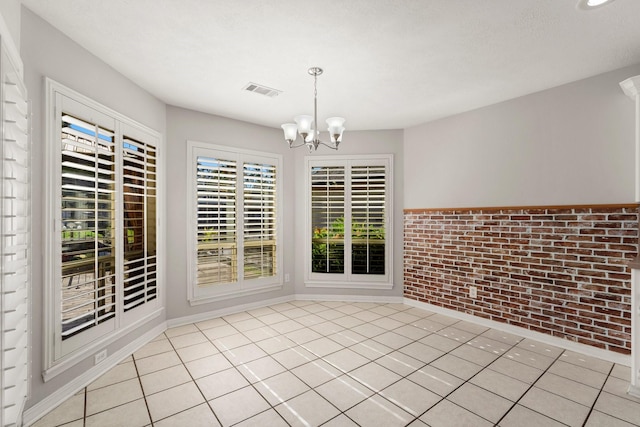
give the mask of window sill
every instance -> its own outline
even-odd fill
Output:
[[[347,282],[349,283],[342,282],[308,281],[304,283],[306,288],[328,288],[351,289],[364,289],[385,290],[389,290],[394,287],[393,283],[357,282]]]

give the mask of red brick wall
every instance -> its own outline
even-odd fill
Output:
[[[627,266],[628,261],[636,256],[638,237],[638,216],[636,205],[474,209],[406,210],[404,214],[404,297],[609,350],[629,355],[631,346],[630,305],[630,270]],[[469,286],[477,286],[478,295],[476,299],[469,298]]]

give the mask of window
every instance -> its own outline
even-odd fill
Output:
[[[391,288],[392,247],[391,236],[391,155],[350,158],[341,156],[323,157],[307,157],[308,217],[306,239],[306,245],[308,249],[306,282],[307,286],[330,287]]]
[[[190,237],[190,254],[189,301],[194,304],[246,294],[270,290],[281,287],[281,273],[277,263],[280,259],[279,196],[279,179],[281,156],[195,142],[188,142],[190,218],[192,223]]]
[[[47,258],[49,276],[45,299],[47,327],[52,333],[47,333],[45,378],[49,377],[83,356],[127,332],[137,323],[158,315],[162,307],[158,297],[157,255],[157,174],[159,134],[48,79],[48,140],[47,149],[49,190],[47,200],[53,225],[48,237]]]

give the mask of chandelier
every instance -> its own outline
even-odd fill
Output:
[[[304,115],[299,115],[294,118],[295,123],[288,123],[281,125],[284,131],[284,136],[290,148],[297,148],[303,146],[307,146],[310,152],[317,149],[320,144],[324,145],[332,149],[337,150],[338,146],[341,141],[344,128],[343,126],[345,119],[341,117],[333,117],[326,120],[331,143],[326,143],[320,140],[319,136],[320,132],[317,129],[317,77],[323,73],[323,69],[318,67],[312,67],[307,72],[314,77],[314,116]],[[302,142],[294,145],[298,133],[302,138]]]

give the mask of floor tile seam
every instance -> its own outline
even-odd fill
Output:
[[[151,425],[153,425],[153,420],[149,406],[144,390],[142,383],[140,372],[139,372],[136,360],[133,358],[134,367],[136,372],[137,377],[143,397],[145,405],[149,419]],[[85,424],[86,422],[86,416],[85,418]]]
[[[496,360],[500,358],[502,355],[497,355],[493,352],[487,351],[470,346],[470,348],[476,349],[483,352],[484,353],[496,356],[487,364],[484,365],[487,366],[492,363]],[[482,365],[472,360],[469,360],[459,355],[455,354],[451,354],[451,355],[464,360],[478,365]],[[450,353],[467,345],[469,345],[468,342],[462,345],[455,348],[449,351],[448,353]]]
[[[232,365],[238,371],[240,375],[244,378],[251,384],[264,381],[288,371],[290,371],[276,359],[272,357],[272,355],[268,354],[260,358],[238,365]],[[249,363],[263,359],[265,359],[268,358],[272,360],[281,367],[283,371],[277,373],[263,378],[258,379],[255,381],[251,380],[238,369],[239,366],[243,366]],[[210,375],[214,375],[214,373]],[[218,371],[221,372],[223,371]]]
[[[203,321],[202,321],[191,323],[195,325],[198,330],[206,336],[206,331],[217,328],[226,326],[230,326],[237,330],[232,324],[223,319],[223,317],[219,316]],[[210,320],[214,320],[215,319],[222,319],[225,323],[224,325],[220,325],[202,329],[197,323],[200,323],[205,322]]]
[[[569,360],[560,360],[563,362],[581,368],[586,369],[595,373],[602,375],[610,376],[612,371],[615,367],[616,363],[612,362],[607,362],[612,364],[607,370],[607,372],[603,372],[601,371],[582,364],[575,363]],[[594,358],[593,356],[589,356],[583,353],[576,352],[572,350],[564,349],[561,354],[563,354],[568,351],[572,352],[572,353],[587,357]],[[602,360],[603,359],[597,359]]]
[[[291,425],[274,407],[270,405],[270,407],[251,416],[242,420],[241,420],[229,425],[229,427],[237,426],[238,425],[250,419],[266,412],[272,410],[284,421],[287,426],[291,427]],[[220,423],[221,427],[226,427],[224,424]]]
[[[518,405],[526,409],[539,415],[563,426],[569,427],[573,427],[571,425],[567,424],[540,412],[521,404],[516,404],[506,412],[503,416],[495,425],[498,426],[500,422],[502,422],[505,417]],[[584,427],[584,423],[582,426]]]
[[[431,364],[420,361],[423,365],[419,368],[414,370],[408,374],[403,376],[399,374],[394,371],[390,371],[402,377],[379,391],[376,391],[371,389],[365,385],[368,388],[374,392],[374,394],[378,394],[382,398],[388,401],[396,406],[400,407],[400,406],[392,402],[380,393],[403,380],[407,380],[423,389],[440,397],[438,401],[432,405],[424,412],[415,416],[411,414],[414,417],[412,421],[407,424],[407,425],[412,423],[419,419],[422,415],[438,404],[447,397],[442,396],[410,379],[409,376]],[[406,409],[405,412],[410,413]],[[361,382],[356,379],[353,379],[359,382]],[[440,369],[433,367],[436,369],[440,370]]]
[[[87,387],[85,387],[83,388],[84,392],[84,396],[83,403],[84,407],[83,408],[83,418],[82,416],[83,423],[83,427],[86,427],[87,409]],[[135,361],[134,363],[134,368],[135,366]]]
[[[346,372],[334,365],[323,357],[319,357],[319,359],[328,364],[334,367],[340,371],[341,375],[330,379],[324,382],[313,387],[306,383],[303,379],[298,377],[294,372],[289,371],[293,375],[308,386],[312,390],[323,398],[328,401],[321,393],[316,390],[318,388],[327,383],[336,379],[342,376],[346,376],[350,378],[360,384],[364,387],[372,392],[372,396],[374,395],[378,395],[386,401],[398,407],[399,406],[387,399],[379,393],[382,391],[405,378],[410,381],[412,381],[407,378],[409,374],[404,376],[400,376],[400,378],[379,391],[374,390],[356,378],[348,373],[358,368],[355,368],[350,371]],[[357,425],[359,425],[346,414],[347,411],[362,403],[362,402],[367,399],[372,397],[366,397],[343,411],[338,408],[329,401],[340,413],[336,415],[336,417],[343,414]],[[390,371],[397,375],[401,375],[392,371]],[[374,361],[370,361],[367,363],[371,363]],[[416,421],[415,419],[410,422]],[[329,421],[328,419],[325,423]]]
[[[379,395],[383,399],[400,408],[400,406],[391,401],[381,394],[383,391],[403,380],[406,380],[440,397],[440,399],[424,412],[416,416],[414,416],[405,410],[408,413],[414,417],[414,418],[409,424],[420,418],[420,416],[432,408],[446,398],[421,385],[410,379],[409,376],[423,368],[430,365],[431,362],[427,363],[420,361],[422,364],[421,368],[416,369],[405,375],[401,375],[381,365],[383,368],[387,369],[395,374],[400,376],[400,378],[378,391],[374,390],[356,378],[348,374],[354,370],[344,373],[344,374],[361,384],[366,388],[372,391],[375,395]],[[363,402],[361,401],[344,411],[345,412]],[[412,342],[418,342],[416,339]],[[374,361],[370,361],[369,363],[376,362]],[[343,414],[348,417],[347,413]],[[448,374],[446,371],[441,371],[444,372]],[[328,363],[330,362],[326,361],[324,362]],[[433,367],[436,369],[441,370],[440,369]],[[408,355],[406,356],[413,357]],[[412,344],[410,343],[406,345]],[[381,359],[379,358],[375,360]]]
[[[221,353],[214,344],[208,342],[213,345],[215,350],[215,353],[204,355],[206,356],[200,356],[190,360],[184,362],[182,362],[186,364],[186,363],[204,358],[218,354],[220,354]],[[183,347],[185,348],[181,348],[178,350],[184,350],[190,347]],[[178,351],[175,352],[178,354],[179,358],[180,356],[180,355]],[[202,344],[206,344],[204,343],[199,343]],[[195,344],[198,345],[200,344]],[[189,346],[192,347],[194,346]]]
[[[261,392],[257,389],[256,384],[264,380],[257,381],[256,383],[253,383],[249,380],[247,380],[249,384],[245,386],[240,388],[224,394],[225,395],[218,396],[210,401],[203,396],[205,400],[209,406],[216,417],[216,418],[221,425],[224,425],[220,420],[210,404],[211,401],[232,393],[247,387],[251,387],[267,404],[270,407],[267,409],[273,409],[278,413],[281,418],[283,418],[281,414],[276,410],[276,406],[277,406],[287,401],[295,398],[309,391],[310,390],[305,390],[305,391],[295,395],[284,401],[279,402],[275,405],[273,405],[263,396]],[[223,355],[232,366],[239,375],[246,379],[246,377],[240,371],[236,365],[234,365],[223,353]],[[284,366],[277,360],[274,358],[272,359],[286,370],[275,375],[279,375],[285,372],[289,372],[297,378],[293,372],[292,372]],[[243,422],[265,411],[260,412],[252,415],[248,417],[237,422],[236,424]],[[194,382],[198,388],[202,395],[202,392],[197,384],[194,379]],[[310,387],[305,383],[309,388],[311,390],[315,390],[314,388]],[[281,351],[286,351],[286,349],[285,349]],[[320,394],[316,392],[318,395]]]
[[[614,363],[610,369],[609,367],[609,372],[603,372],[590,368],[589,367],[568,361],[562,360],[562,362],[567,363],[580,368],[586,369],[594,373],[607,376],[607,379],[610,375],[611,371],[615,365]]]
[[[345,412],[342,412],[327,420],[321,424],[320,425],[319,427],[321,427],[325,426],[330,422],[339,417],[342,415],[344,416],[352,422],[353,422],[355,426],[359,427],[363,427],[354,420],[348,416]]]
[[[558,372],[550,372],[553,374],[561,377],[565,379],[571,380],[583,385],[588,386],[592,388],[597,388],[582,381],[574,378],[570,378],[564,375],[562,371]],[[579,368],[586,369],[592,372],[596,373],[600,375],[608,375],[602,373],[585,368],[581,366],[572,364],[568,362],[560,361],[575,366]],[[606,382],[608,378],[608,376],[606,376],[604,382],[603,380],[603,385],[607,383]],[[549,368],[554,365],[559,360],[556,360]]]
[[[371,359],[361,354],[355,350],[351,348],[355,346],[362,343],[361,341],[360,343],[354,344],[351,346],[346,348],[365,358],[370,362],[374,362],[396,351],[399,351],[392,348],[388,347],[391,351],[390,351],[379,356],[374,359]],[[378,344],[385,345],[383,346],[387,347],[385,344],[381,343]],[[407,355],[407,356],[411,357],[408,355]]]
[[[256,392],[267,402],[267,404],[279,414],[280,414],[276,407],[282,405],[287,402],[289,402],[294,399],[302,395],[311,391],[313,392],[322,399],[338,411],[338,415],[343,412],[314,388],[316,387],[311,387],[306,384],[309,389],[296,395],[289,398],[287,400],[281,401],[275,405],[272,405],[268,400],[264,398],[260,392],[256,388]],[[295,376],[291,371],[290,373]],[[305,382],[300,379],[300,381]],[[280,415],[283,419],[282,415]]]
[[[437,332],[437,331],[433,331],[424,337],[418,339],[414,339],[397,332],[395,332],[396,330],[406,326],[412,326],[422,330],[424,329],[414,326],[409,323],[389,330],[383,330],[385,331],[370,337],[365,338],[370,339],[378,341],[374,339],[383,335],[387,333],[392,332],[403,337],[407,339],[413,340],[412,342],[407,344],[401,347],[401,349],[424,338]],[[366,322],[363,324],[369,324],[372,322]],[[438,329],[439,331],[445,328]],[[347,328],[350,330],[353,328]],[[360,326],[362,325],[357,325]],[[375,326],[377,325],[372,325]]]
[[[134,380],[138,376],[137,369],[136,372],[136,376],[135,376],[121,380],[98,387],[89,390],[88,386],[83,388],[86,389],[86,393],[89,393],[100,390],[107,387],[123,383],[124,382]],[[145,374],[141,376],[148,375],[149,374]],[[165,368],[163,369],[167,369],[169,368]],[[159,371],[155,371],[153,372],[157,372]]]
[[[571,397],[560,394],[558,392],[545,388],[538,386],[535,387],[557,396],[568,400],[585,407],[589,408],[589,407],[593,408],[598,397],[604,392],[607,393],[603,389],[606,382],[599,388],[593,387],[571,379],[566,378],[551,372],[549,374],[557,376],[566,380],[574,382],[594,390],[597,390],[598,392],[595,400],[589,405],[579,402],[573,398],[573,393]]]
[[[168,338],[172,338],[176,336],[181,336],[186,334],[199,332],[198,326],[194,324],[197,322],[192,322],[190,323],[184,324],[177,326],[169,327],[164,331],[164,335]],[[187,327],[188,326],[192,326],[197,329],[196,330],[187,332],[170,337],[167,334],[169,331],[181,328]]]
[[[631,421],[623,419],[616,415],[605,412],[601,411],[603,410],[594,409],[593,413],[594,412],[596,412],[610,417],[633,426],[635,426],[638,424],[635,424]],[[589,418],[587,418],[582,426],[583,427],[585,427],[586,423],[587,422]],[[592,416],[590,412],[589,417]]]
[[[190,382],[195,382],[191,376],[190,377],[191,379],[178,384],[173,385],[170,387],[150,393],[145,393],[144,388],[142,389],[144,397],[150,397],[176,387],[182,386]]]
[[[460,344],[454,348],[446,352],[442,350],[436,348],[420,342],[419,340],[415,340],[412,342],[401,348],[404,348],[412,344],[417,342],[433,349],[439,351],[443,352],[443,354],[428,362],[419,361],[425,363],[425,366],[430,365],[434,362],[440,359],[449,354],[456,349],[466,344],[466,342]],[[399,349],[397,350],[408,356],[418,360],[413,356],[403,352]],[[448,374],[455,376],[454,374],[451,374],[434,366],[434,368],[438,369]],[[458,357],[453,355],[451,356]],[[460,377],[455,377],[458,378]]]
[[[607,373],[607,377],[601,386],[599,391],[596,397],[590,407],[587,415],[583,423],[583,427],[585,426],[587,421],[590,417],[594,410],[596,404],[598,400],[602,394],[606,385],[607,381],[611,375],[612,370],[615,366],[615,364],[613,364],[610,369],[608,375]],[[613,416],[616,418],[618,417]]]
[[[409,379],[405,376],[377,392],[346,372],[339,376],[347,376],[361,385],[373,393],[369,396],[364,398],[355,403],[351,406],[343,410],[341,410],[330,402],[328,402],[341,412],[329,420],[325,421],[322,425],[339,416],[343,415],[353,422],[358,426],[361,426],[347,414],[347,412],[376,395],[387,402],[399,408],[414,418],[405,425],[409,425],[417,419],[414,415],[405,410],[398,405],[388,399],[380,393],[403,379]],[[312,388],[315,392],[326,400],[322,394],[315,389],[325,384],[338,378],[336,377],[322,384]]]
[[[171,351],[175,351],[172,345],[172,350],[169,350],[156,353],[146,356],[142,357],[136,356],[133,354],[132,353],[132,357],[134,361],[138,361],[152,357],[167,353],[170,353]]]
[[[372,340],[386,347],[388,347],[387,345],[383,343],[376,340],[375,338],[383,335],[390,332],[394,332],[395,329],[389,330],[385,330],[385,331],[373,336],[369,337],[362,335],[366,338],[364,340],[356,342],[348,346],[345,346],[341,343],[337,341],[329,336],[324,336],[327,338],[346,348],[350,348],[354,346],[362,343],[368,340]],[[417,342],[417,340],[413,340],[413,341],[399,348],[395,349],[389,347],[392,351],[381,356],[373,360],[376,360],[380,358],[380,357],[384,357],[384,355],[389,354],[394,351],[399,351],[400,348],[403,348],[415,342]],[[350,328],[344,328],[347,330],[353,330]],[[372,322],[365,322],[365,324],[369,324]],[[412,338],[405,337],[405,338],[410,339]],[[355,352],[359,354],[361,353]],[[398,327],[399,328],[403,326]],[[358,334],[361,335],[363,334]]]
[[[200,388],[198,384],[190,371],[180,355],[174,348],[174,352],[175,351],[182,365],[191,379],[191,381],[198,391],[209,408],[220,425],[222,425],[218,416],[213,409],[209,404],[207,399],[203,392]],[[193,408],[200,405],[201,403],[195,405],[178,412],[179,413],[172,414],[162,419],[165,419],[176,415],[177,414],[184,412]],[[150,419],[153,423],[155,422],[151,416],[150,411],[149,412]],[[145,396],[145,398],[145,404],[147,401]],[[187,384],[188,383],[184,383],[180,385]],[[148,405],[147,403],[147,407],[149,410]],[[212,343],[214,346],[216,345]],[[144,395],[144,389],[143,392]]]
[[[209,336],[203,333],[207,340],[199,344],[201,344],[205,342],[208,342],[219,352],[214,354],[221,354],[228,360],[224,354],[223,355],[224,351],[228,351],[230,349],[222,350],[213,342],[213,340]],[[230,326],[237,331],[237,333],[241,335],[255,345],[256,345],[254,341],[249,337],[245,335],[242,331],[240,331],[231,324],[227,322],[229,326]],[[173,343],[171,343],[172,346],[178,355],[178,356],[182,362],[185,366],[186,368],[186,362],[184,362],[177,351],[173,345]],[[219,339],[228,337],[229,336],[234,335],[236,334],[231,334],[223,337],[220,337]],[[207,357],[212,356],[210,355],[193,360],[198,360]],[[243,345],[238,346],[233,348],[235,348],[242,347]],[[195,323],[193,324],[197,327]],[[244,344],[244,345],[248,345],[249,344]],[[260,328],[258,327],[259,328],[254,328],[256,329]],[[231,363],[230,360],[229,363]]]
[[[509,409],[496,423],[497,426],[519,403],[522,399],[535,385],[549,370],[553,365],[557,362],[564,352],[564,350],[557,355],[553,363],[550,364],[529,386],[520,396],[513,404]],[[566,424],[548,415],[539,412],[524,405],[520,405],[528,409],[555,421],[564,425]],[[486,367],[489,368],[490,365]],[[516,343],[514,346],[518,344]]]
[[[639,398],[632,396],[627,393],[625,393],[622,395],[613,393],[609,391],[603,389],[603,393],[611,396],[617,398],[621,399],[625,401],[630,402],[640,407],[640,402]],[[629,382],[630,385],[630,381],[627,381],[623,380],[621,381]],[[606,380],[603,387],[606,386]]]
[[[311,363],[311,361],[304,364],[297,366],[292,369],[286,370],[308,387],[313,390],[339,377],[334,377],[327,380],[323,382],[318,384],[314,387],[313,387],[302,378],[296,374],[293,370],[305,365],[309,363]],[[314,360],[323,360],[324,362],[329,364],[330,366],[334,367],[336,367],[324,359],[319,358]],[[341,373],[339,376],[346,374],[346,373],[337,368]]]
[[[487,369],[489,369],[489,366],[495,362],[495,360],[490,363],[491,364],[485,365],[485,367],[484,368],[477,372],[466,380],[458,377],[434,366],[432,366],[432,368],[437,369],[448,374],[460,379],[464,381],[457,387],[456,387],[444,396],[437,394],[443,398],[437,403],[435,404],[439,404],[442,400],[446,400],[450,402],[455,404],[455,402],[453,402],[447,399],[449,396],[462,387],[466,384],[469,383],[473,385],[491,393],[497,396],[510,401],[510,400],[505,398],[502,396],[498,395],[490,390],[487,390],[473,383],[470,383],[470,381],[482,372]],[[510,410],[506,411],[498,421],[494,423],[494,425],[498,425],[501,420],[514,408],[517,403],[516,401],[509,409]],[[436,405],[432,405],[432,406],[417,417],[418,419],[428,412],[431,409]],[[466,408],[462,408],[466,410],[468,410],[467,411],[479,416],[484,419],[487,419],[483,417],[482,417],[478,414],[476,414],[468,409]],[[513,348],[518,343],[514,343],[509,349]],[[431,366],[432,361],[427,364],[427,366]],[[456,406],[463,407],[461,406],[456,404]],[[524,392],[526,393],[530,388]],[[464,343],[460,345],[463,345],[467,343]],[[452,349],[451,351],[455,350],[456,349]],[[440,359],[438,358],[433,361]],[[491,421],[487,420],[487,421],[492,422],[494,421]],[[444,354],[450,354],[448,353],[450,352],[446,353]]]
[[[85,420],[94,416],[108,412],[112,410],[129,404],[137,401],[140,400],[144,399],[144,395],[141,397],[139,397],[129,401],[101,410],[92,414],[88,414],[85,409],[85,411],[86,415],[83,417]],[[77,420],[67,421],[60,425],[65,425],[72,422],[79,420],[83,418],[78,418]],[[146,398],[145,400],[145,407],[146,405]],[[148,411],[148,406],[147,409]]]

